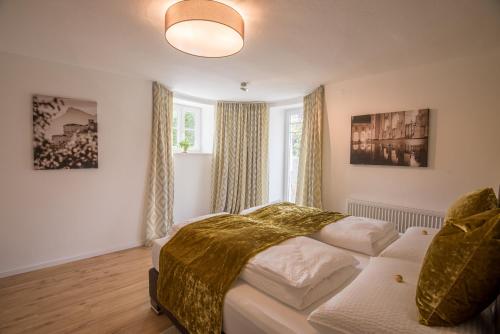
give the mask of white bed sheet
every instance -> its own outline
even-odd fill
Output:
[[[311,312],[340,291],[351,282],[362,270],[369,263],[370,257],[364,254],[354,252],[343,249],[342,250],[352,255],[357,259],[359,263],[356,267],[358,272],[345,282],[338,288],[305,309],[299,311],[282,303],[276,299],[257,289],[240,279],[236,281],[226,295],[223,312],[223,329],[225,333],[230,334],[286,333],[295,333],[299,334],[320,333],[317,329],[310,325],[306,318]],[[153,241],[152,253],[153,265],[159,271],[159,255],[162,247],[168,239],[164,238]]]

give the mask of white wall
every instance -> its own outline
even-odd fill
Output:
[[[149,158],[152,104],[152,83],[148,80],[38,60],[0,52],[0,277],[10,274],[142,244],[144,239],[143,213],[147,172]],[[34,93],[93,100],[98,102],[99,152],[99,169],[35,171],[32,166],[32,111],[31,98]],[[210,154],[174,154],[175,192],[174,217],[175,221],[207,213],[210,207]],[[209,142],[207,150],[212,149]]]
[[[142,244],[144,231],[142,224],[143,208],[150,141],[152,86],[150,81],[70,66],[41,61],[30,58],[0,53],[0,99],[1,103],[0,142],[1,155],[0,192],[0,274],[64,260]],[[80,170],[34,170],[32,159],[32,110],[31,99],[33,94],[43,94],[79,98],[98,101],[98,122],[99,168]]]
[[[488,55],[459,59],[403,70],[396,71],[326,86],[327,115],[325,121],[323,187],[324,207],[333,210],[345,210],[346,199],[350,197],[387,203],[440,211],[444,211],[455,198],[461,194],[479,187],[492,186],[496,191],[500,181],[500,49]],[[355,166],[349,164],[350,119],[352,115],[427,108],[431,109],[430,129],[429,168],[417,168],[373,166]]]
[[[215,119],[215,114],[214,103],[179,94],[174,94],[174,103],[177,103],[201,108],[201,124],[200,131],[201,143],[200,148],[201,152],[193,152],[185,153],[179,152],[174,153],[174,223],[180,223],[191,218],[211,213],[211,168]]]
[[[205,153],[174,153],[174,223],[179,223],[187,219],[207,214],[211,212],[211,167],[212,155]]]

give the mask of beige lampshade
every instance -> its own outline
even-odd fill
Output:
[[[181,51],[192,55],[204,57],[223,57],[235,54],[242,49],[244,42],[244,22],[242,16],[235,10],[229,6],[216,1],[208,0],[185,0],[176,3],[167,9],[165,16],[165,36],[169,44]]]

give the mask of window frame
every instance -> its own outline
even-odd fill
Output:
[[[194,129],[195,144],[188,149],[188,152],[195,152],[193,153],[201,152],[201,135],[202,137],[201,128],[201,118],[202,107],[194,106],[177,102],[174,102],[173,107],[173,112],[177,117],[177,127],[172,123],[172,144],[174,152],[182,152],[181,148],[179,147],[178,143],[185,139],[185,114],[189,112],[194,114],[194,119],[195,125]],[[173,145],[173,130],[175,126],[177,132],[177,145]]]
[[[295,202],[295,198],[291,199],[288,197],[290,196],[289,189],[289,183],[288,185],[290,166],[290,151],[291,147],[290,143],[290,139],[291,119],[293,115],[302,115],[303,119],[303,107],[296,107],[298,108],[287,109],[285,112],[285,148],[284,152],[285,152],[283,180],[283,193],[285,201]]]

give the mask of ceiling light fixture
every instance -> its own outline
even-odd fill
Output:
[[[238,52],[243,48],[244,40],[244,22],[242,17],[236,10],[229,6],[219,2],[210,0],[185,0],[176,3],[169,7],[165,14],[165,36],[169,44],[180,51],[197,56],[213,58],[229,56]]]
[[[248,82],[241,82],[240,86],[240,90],[247,92],[248,90]]]

